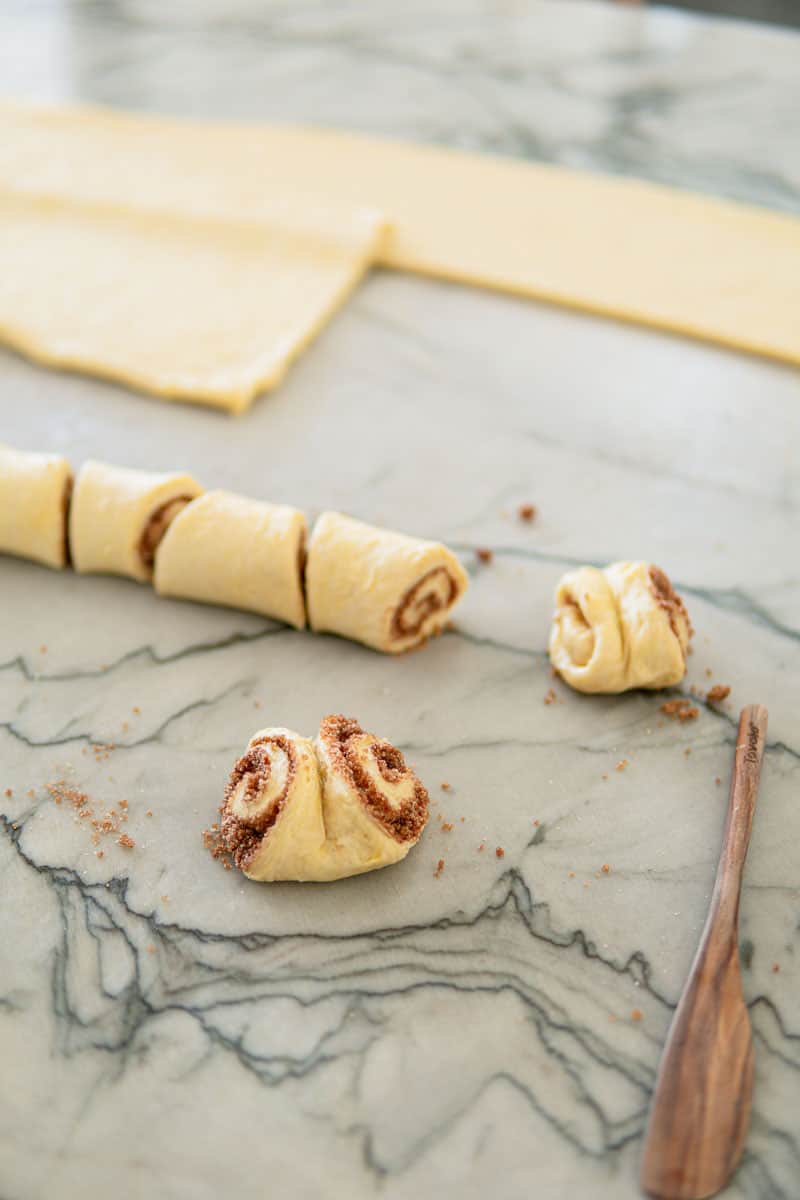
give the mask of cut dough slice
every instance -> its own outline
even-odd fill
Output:
[[[617,693],[634,688],[658,689],[676,684],[685,676],[688,646],[692,631],[686,608],[662,570],[646,562],[619,562],[601,570],[585,566],[566,574],[559,583],[549,645],[550,660],[563,679],[576,690],[589,693]]]
[[[379,261],[391,266],[500,289],[714,341],[800,364],[800,221],[795,217],[630,179],[322,129],[249,126],[175,119],[89,108],[38,110],[9,105],[0,108],[0,181],[91,200],[248,221],[268,220],[273,197],[287,190],[325,197],[331,204],[372,205],[386,214],[393,227]]]
[[[467,586],[467,576],[457,557],[445,546],[368,525],[339,513],[327,512],[319,517],[310,539],[306,572],[306,594],[309,624],[314,631],[336,633],[384,652],[398,653],[409,649],[440,631]]]
[[[335,311],[372,262],[385,227],[374,212],[350,209],[345,213],[318,214],[283,194],[283,209],[256,225],[89,204],[71,198],[0,190],[0,337],[25,354],[50,364],[103,375],[161,395],[239,411],[247,407],[257,392],[277,385],[292,362]]]
[[[263,729],[252,737],[246,751],[233,767],[220,811],[221,841],[245,875],[257,881],[332,881],[391,865],[405,857],[420,837],[428,818],[429,801],[427,792],[394,745],[362,730],[357,721],[336,714],[323,719],[316,744],[282,727]]]
[[[305,608],[302,585],[306,524],[305,514],[294,508],[249,499],[224,491],[212,491],[191,502],[176,517],[157,549],[154,582],[158,593],[254,611],[302,629],[305,625]]]
[[[88,460],[78,474],[70,511],[69,534],[73,565],[78,572],[118,574],[142,581],[151,580],[156,550],[170,524],[185,505],[201,493],[202,488],[190,475],[177,473],[155,473],[124,468]]]
[[[58,568],[68,565],[67,517],[73,481],[72,468],[64,457],[54,454],[21,451],[0,444],[0,551],[31,559]]]

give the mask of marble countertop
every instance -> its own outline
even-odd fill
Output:
[[[285,385],[239,420],[139,397],[114,386],[42,370],[0,352],[0,439],[153,468],[188,468],[204,482],[317,510],[328,506],[454,544],[473,576],[456,628],[423,651],[393,661],[343,641],[298,633],[243,614],[157,599],[149,589],[120,580],[60,575],[11,558],[0,561],[0,879],[0,1197],[217,1197],[566,1197],[635,1198],[640,1139],[660,1049],[702,925],[718,854],[738,706],[757,699],[771,708],[770,739],[741,907],[744,988],[755,1032],[756,1082],[752,1132],[729,1198],[791,1200],[800,1180],[800,938],[800,733],[800,377],[794,371],[698,344],[464,288],[376,272],[298,365]],[[217,116],[316,121],[632,174],[800,211],[800,37],[752,26],[578,3],[348,4],[60,3],[14,0],[0,14],[0,78],[7,93]],[[334,885],[254,886],[212,861],[201,844],[232,760],[257,726],[281,722],[311,734],[327,711],[345,711],[404,747],[454,830],[444,834],[435,818],[419,847],[397,868]],[[666,568],[685,594],[697,632],[687,685],[730,684],[731,700],[686,726],[662,721],[659,695],[581,698],[557,683],[558,704],[543,704],[550,682],[545,650],[553,584],[568,565],[644,556]],[[134,851],[109,844],[101,861],[68,808],[52,804],[43,785],[63,776],[104,806],[128,799]],[[531,527],[512,517],[521,501],[540,509]],[[492,565],[476,565],[475,547],[494,549]],[[107,757],[86,751],[91,743],[115,743]]]

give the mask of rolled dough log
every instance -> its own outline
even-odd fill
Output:
[[[68,563],[67,518],[73,481],[72,470],[67,460],[56,454],[20,451],[0,444],[0,551],[31,559],[56,568],[64,567]]]

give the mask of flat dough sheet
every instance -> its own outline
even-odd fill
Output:
[[[76,200],[72,189],[48,196],[0,189],[0,337],[29,356],[49,364],[113,378],[155,394],[241,411],[257,393],[277,385],[294,359],[338,307],[373,260],[386,227],[378,213],[354,209],[316,215],[306,202],[292,202],[286,213],[265,213],[259,223],[233,222]]]
[[[389,266],[500,289],[706,339],[800,365],[800,221],[787,216],[643,183],[330,131],[205,123],[84,108],[41,110],[0,107],[0,187],[23,186],[70,201],[128,207],[253,226],[270,220],[275,198],[288,192],[312,197],[339,212],[366,206],[385,213],[391,227],[377,260]]]

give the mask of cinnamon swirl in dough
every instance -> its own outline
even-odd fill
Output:
[[[152,576],[156,550],[171,522],[188,502],[201,493],[201,486],[188,474],[154,473],[113,466],[91,460],[84,464],[77,478],[70,512],[69,533],[73,564],[77,572],[118,574],[147,582]]]
[[[692,632],[687,610],[662,570],[646,562],[618,562],[602,570],[585,566],[566,574],[557,586],[555,611],[549,644],[550,661],[565,681],[576,690],[589,693],[616,693],[635,688],[657,689],[677,684],[685,675],[687,650]]]
[[[428,792],[406,764],[400,751],[388,742],[362,730],[357,721],[337,714],[324,718],[315,744],[286,728],[264,729],[253,736],[244,755],[235,763],[221,808],[220,836],[242,873],[257,881],[331,881],[388,866],[404,858],[420,837],[428,818]]]
[[[302,629],[305,625],[305,608],[302,586],[306,522],[301,510],[250,499],[225,491],[212,491],[190,502],[174,519],[157,549],[154,582],[157,593],[258,612]]]
[[[0,551],[28,558],[56,568],[64,567],[69,561],[67,534],[67,517],[73,480],[71,467],[65,458],[55,454],[20,451],[0,444]]]
[[[467,575],[457,558],[445,546],[374,527],[335,512],[325,512],[316,523],[309,544],[306,574],[306,594],[309,624],[317,632],[333,632],[384,652],[398,653],[414,647],[440,631],[467,586]]]

